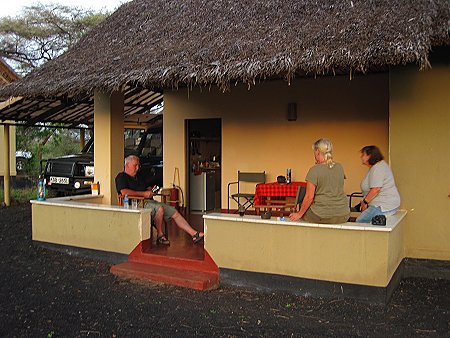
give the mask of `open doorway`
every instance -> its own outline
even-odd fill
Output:
[[[203,212],[215,210],[220,210],[221,206],[221,119],[192,119],[186,121],[187,148],[188,156],[187,167],[188,179],[188,194],[187,198],[189,210]]]

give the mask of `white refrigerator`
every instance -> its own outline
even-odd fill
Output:
[[[211,170],[201,173],[197,175],[191,172],[190,181],[190,196],[189,203],[191,211],[199,211],[203,212],[213,210],[215,206],[215,172]]]

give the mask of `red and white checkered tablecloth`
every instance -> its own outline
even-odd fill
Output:
[[[306,187],[306,182],[292,182],[288,184],[286,183],[279,183],[276,182],[272,183],[261,183],[256,185],[254,200],[254,205],[262,205],[266,203],[266,197],[296,197],[298,188],[300,186]]]

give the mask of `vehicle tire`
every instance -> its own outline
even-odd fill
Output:
[[[22,173],[25,169],[27,163],[27,159],[25,158],[19,157],[17,158],[16,159],[16,172],[18,173]]]

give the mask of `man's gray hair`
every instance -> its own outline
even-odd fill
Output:
[[[125,166],[132,161],[135,160],[139,162],[139,157],[135,155],[130,155],[126,157],[124,163]]]

